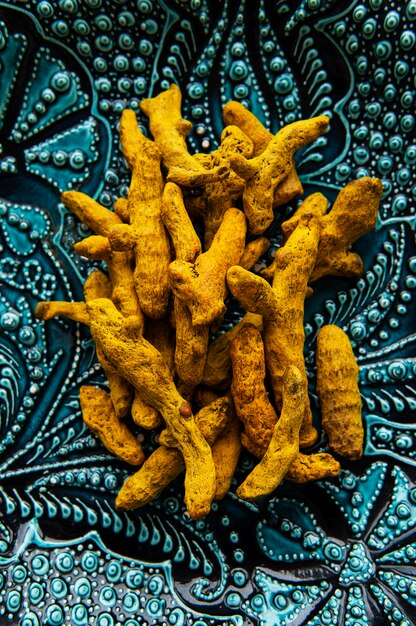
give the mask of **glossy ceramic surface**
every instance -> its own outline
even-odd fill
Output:
[[[14,1],[0,4],[0,623],[21,625],[216,625],[410,625],[416,623],[415,322],[416,257],[415,252],[416,149],[415,126],[416,0],[214,0],[102,0]],[[357,463],[344,462],[339,478],[301,487],[285,484],[258,504],[243,503],[231,492],[202,522],[192,522],[183,507],[182,481],[178,480],[147,508],[126,514],[116,513],[113,498],[131,469],[110,455],[83,426],[78,401],[81,384],[103,382],[88,329],[63,319],[40,324],[33,316],[36,303],[43,299],[77,300],[82,298],[82,284],[92,265],[74,254],[71,246],[87,232],[61,205],[58,192],[73,188],[88,193],[108,207],[128,189],[129,175],[119,148],[117,124],[124,106],[139,111],[139,100],[166,88],[174,80],[184,92],[184,116],[195,125],[189,141],[194,152],[215,149],[222,126],[221,107],[232,98],[245,103],[274,133],[285,123],[323,113],[331,116],[331,131],[297,156],[297,167],[307,193],[321,191],[332,201],[345,182],[364,175],[381,177],[384,190],[376,231],[356,244],[366,266],[360,281],[324,279],[306,308],[306,359],[317,426],[319,414],[315,390],[316,333],[323,324],[336,323],[350,335],[359,364],[366,434],[364,459]],[[248,455],[241,460],[233,490],[253,463]],[[274,250],[279,242],[277,225],[270,231]],[[234,305],[226,323],[241,315]],[[314,449],[328,449],[322,437]]]

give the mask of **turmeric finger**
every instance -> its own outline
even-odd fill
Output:
[[[252,241],[247,244],[243,252],[243,254],[240,260],[239,265],[245,269],[249,270],[252,269],[257,262],[267,251],[270,247],[270,242],[267,238],[263,237],[259,237]]]
[[[319,243],[320,225],[316,217],[307,215],[302,218],[285,245],[276,252],[277,265],[272,287],[263,279],[237,266],[231,268],[227,275],[228,286],[233,294],[247,310],[263,315],[263,334],[267,367],[277,407],[281,409],[282,397],[282,382],[284,372],[289,365],[294,365],[299,369],[307,386],[306,372],[303,353],[304,347],[304,302],[308,287],[308,282],[315,263]],[[312,416],[309,402],[305,402],[305,413],[301,433],[301,447],[307,447],[316,441],[317,433],[312,424]]]
[[[83,419],[85,423],[99,438],[108,450],[123,460],[133,465],[140,465],[144,460],[144,454],[140,444],[124,423],[115,415],[113,404],[110,397],[104,390],[90,386],[82,386],[80,390],[80,400]]]
[[[296,367],[290,366],[285,373],[283,381],[283,402],[281,415],[274,429],[270,443],[263,457],[237,490],[237,496],[247,500],[252,500],[269,494],[278,486],[286,474],[289,468],[298,455],[299,449],[299,433],[304,412],[304,407],[307,391],[304,379]]]
[[[168,171],[168,180],[181,185],[198,187],[208,182],[221,179],[229,174],[229,168],[219,167],[207,170],[194,157],[189,154],[185,140],[192,127],[190,122],[182,118],[181,109],[181,102],[182,98],[180,90],[177,85],[172,84],[169,88],[155,97],[142,100],[140,104],[141,109],[149,119],[151,132],[158,147],[162,154],[164,164]]]
[[[325,215],[328,208],[328,201],[323,194],[317,192],[307,197],[296,210],[292,217],[282,223],[281,227],[285,243],[293,232],[301,219],[301,218],[309,216],[308,215],[316,217],[318,219]],[[274,274],[278,261],[275,257],[270,266],[260,272],[260,275],[271,283],[273,282]],[[319,246],[318,248],[318,255],[319,253]]]
[[[168,368],[161,354],[141,336],[140,331],[135,329],[134,319],[126,320],[120,315],[110,300],[93,300],[87,307],[91,320],[91,331],[96,342],[119,370],[121,375],[131,383],[147,403],[160,411],[184,458],[186,466],[185,485],[185,500],[189,513],[194,519],[198,519],[209,512],[211,503],[215,492],[215,471],[210,448],[196,427],[190,406],[177,391]]]
[[[184,261],[176,260],[170,264],[169,271],[172,288],[176,296],[186,301],[192,315],[192,323],[197,326],[202,325],[208,326],[224,313],[226,309],[224,299],[227,291],[225,277],[229,267],[239,262],[243,252],[246,232],[246,223],[244,215],[241,211],[231,208],[226,211],[221,225],[215,236],[212,244],[209,250],[198,257],[194,264]]]
[[[194,326],[192,322],[192,316],[186,302],[175,296],[174,305],[176,332],[175,367],[179,379],[178,384],[183,395],[191,396],[194,388],[199,384],[202,378],[206,358],[209,335],[208,325]],[[193,264],[201,253],[201,244],[185,208],[181,189],[175,183],[167,183],[164,190],[162,208],[162,217],[170,235],[175,249],[176,259]]]
[[[100,235],[92,235],[74,244],[74,250],[81,256],[95,260],[109,260],[111,253],[111,249],[107,238]]]
[[[159,411],[145,402],[136,390],[131,407],[131,415],[135,424],[140,427],[147,430],[152,430],[159,427],[163,423],[163,419]]]
[[[361,411],[361,399],[358,384],[359,369],[348,337],[341,328],[334,325],[327,325],[320,329],[317,339],[317,390],[321,405],[322,419],[322,425],[327,433],[331,450],[350,460],[361,458],[363,450],[364,432]]]
[[[115,413],[117,418],[125,417],[129,411],[132,403],[133,393],[131,386],[118,372],[98,345],[96,345],[96,352],[98,360],[107,378],[110,390],[110,397],[114,407]],[[107,276],[102,272],[98,270],[94,270],[88,276],[84,285],[84,295],[86,304],[98,298],[110,298],[112,294],[112,287],[111,282]]]
[[[273,222],[273,202],[274,192],[277,187],[289,173],[293,166],[294,153],[300,148],[308,144],[326,131],[328,127],[329,119],[325,115],[310,119],[298,121],[282,128],[270,142],[262,154],[249,160],[240,155],[235,155],[231,160],[231,166],[237,174],[246,180],[243,196],[244,211],[248,220],[250,231],[255,234],[261,234]]]
[[[182,192],[179,186],[174,183],[168,182],[164,187],[161,212],[162,218],[172,240],[176,254],[176,258],[193,263],[202,252],[201,243],[187,212],[184,203]]]
[[[231,346],[234,339],[244,324],[250,323],[260,330],[262,329],[262,316],[252,313],[246,313],[242,320],[229,330],[219,336],[209,345],[201,383],[214,388],[222,389],[226,388],[231,381],[232,374],[230,352]]]
[[[128,211],[130,218],[130,225],[122,224],[113,228],[109,234],[109,240],[112,248],[119,251],[132,246],[135,257],[134,282],[140,306],[143,312],[150,317],[160,319],[166,314],[170,291],[168,273],[168,267],[171,260],[168,236],[162,221],[161,212],[163,181],[160,166],[161,155],[156,145],[140,132],[134,111],[125,110],[121,116],[120,127],[121,146],[132,162],[132,176],[128,196]],[[140,158],[134,158],[132,152],[140,153]]]
[[[112,227],[121,223],[120,219],[115,213],[104,207],[84,193],[76,191],[69,191],[61,193],[61,199],[66,208],[70,209],[83,223],[99,235],[107,237]]]
[[[263,153],[269,145],[270,141],[274,139],[274,135],[265,128],[258,118],[247,109],[240,102],[232,101],[225,105],[223,112],[223,118],[226,125],[234,125],[240,128],[253,142],[253,157],[257,156]],[[303,194],[303,188],[296,171],[295,163],[293,163],[286,176],[277,186],[274,192],[273,201],[273,207],[276,208],[288,202],[296,196]]]
[[[291,464],[284,478],[294,483],[301,484],[308,482],[336,476],[339,474],[341,467],[338,461],[336,461],[332,455],[325,453],[320,453],[307,455],[299,453],[295,459]]]
[[[230,353],[233,376],[231,386],[231,391],[235,406],[237,415],[244,425],[242,436],[243,445],[252,453],[257,456],[261,456],[270,441],[277,419],[277,415],[268,397],[264,382],[266,374],[263,343],[259,330],[250,324],[244,324],[232,342]]]
[[[185,469],[184,459],[180,451],[174,448],[168,448],[160,445],[146,460],[140,470],[126,480],[118,493],[115,504],[118,510],[126,511],[146,505],[152,500]],[[195,416],[195,422],[203,436],[211,446],[218,435],[225,426],[230,418],[231,404],[227,398],[220,398],[200,411]]]
[[[205,250],[209,249],[216,233],[221,224],[225,211],[233,206],[244,190],[245,182],[241,177],[231,170],[228,176],[217,181],[204,185],[204,206],[202,213],[204,224],[204,242]],[[252,157],[252,142],[237,126],[227,126],[222,132],[220,146],[210,156],[211,162],[208,168],[222,167],[229,169],[230,165],[230,158],[237,154],[247,158]]]
[[[178,298],[175,298],[174,306],[175,308],[176,332],[175,368],[184,393],[188,394],[192,394],[193,389],[201,382],[203,376],[207,353],[209,336],[209,327],[205,325],[201,326],[194,326],[192,322],[192,317],[187,304]]]
[[[373,230],[377,219],[379,204],[382,192],[382,185],[380,180],[376,178],[363,177],[348,184],[340,191],[331,210],[321,219],[322,229],[316,263],[310,279],[311,283],[326,275],[353,277],[359,277],[363,270],[363,263],[359,255],[350,251],[351,245],[361,236]]]
[[[233,477],[237,466],[241,451],[240,424],[235,414],[230,421],[225,427],[223,431],[215,442],[212,447],[212,454],[216,471],[216,483],[215,500],[219,500],[225,497],[230,488]]]
[[[51,301],[41,301],[36,305],[35,312],[36,318],[42,320],[49,320],[55,317],[62,316],[77,322],[89,325],[89,316],[87,312],[85,302]]]

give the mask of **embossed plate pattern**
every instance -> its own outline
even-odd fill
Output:
[[[415,237],[415,0],[63,0],[11,1],[0,3],[0,623],[24,626],[75,624],[138,626],[146,624],[205,625],[410,625],[416,623],[415,346],[415,306],[416,270]],[[327,113],[331,116],[331,131],[297,155],[297,167],[307,194],[319,189],[332,201],[345,182],[364,175],[381,177],[384,191],[377,228],[355,246],[365,261],[365,273],[359,281],[324,279],[306,309],[306,357],[315,416],[319,425],[315,383],[316,333],[323,324],[336,323],[350,335],[359,364],[366,434],[364,458],[358,463],[344,463],[339,478],[301,487],[285,484],[258,504],[243,503],[231,492],[204,521],[192,522],[183,507],[181,481],[177,481],[146,509],[121,515],[114,510],[115,493],[131,470],[108,453],[83,426],[78,401],[81,384],[104,384],[87,329],[62,318],[41,324],[34,319],[35,304],[42,299],[80,300],[83,282],[92,265],[74,254],[71,244],[85,236],[85,229],[60,204],[59,191],[74,188],[96,197],[105,207],[126,194],[129,176],[119,148],[117,126],[121,111],[128,106],[139,112],[139,99],[156,93],[177,81],[184,94],[184,116],[195,124],[190,140],[193,151],[209,151],[216,147],[221,129],[221,107],[232,98],[249,106],[272,132],[298,118]],[[253,462],[247,455],[242,459],[233,489]],[[270,234],[274,250],[279,243],[278,219]],[[232,323],[241,313],[233,304],[226,323]],[[322,437],[315,448],[327,449]]]

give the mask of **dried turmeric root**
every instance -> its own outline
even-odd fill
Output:
[[[334,325],[327,325],[320,329],[317,339],[317,390],[321,405],[322,419],[322,425],[328,436],[330,448],[341,456],[350,460],[361,458],[363,450],[364,432],[361,413],[361,399],[358,384],[358,375],[359,371],[349,339],[342,329]]]
[[[109,278],[103,273],[98,270],[95,270],[89,274],[84,285],[84,292],[85,302],[68,302],[62,301],[40,302],[36,305],[35,314],[38,319],[48,320],[58,316],[63,316],[90,326],[90,317],[87,311],[87,307],[86,302],[90,301],[96,298],[110,298],[112,293],[112,287]],[[129,384],[122,378],[99,348],[100,347],[96,347],[97,358],[107,378],[109,384],[111,397],[114,407],[115,413],[118,418],[124,417],[130,409],[132,398],[132,390]]]
[[[84,224],[97,233],[100,238],[91,237],[87,239],[87,243],[81,242],[74,246],[76,250],[83,254],[87,255],[91,252],[92,258],[101,259],[106,261],[112,286],[112,294],[111,298],[122,314],[126,317],[132,315],[140,318],[142,326],[145,322],[136,294],[132,268],[133,258],[130,252],[117,252],[112,250],[109,254],[107,240],[113,227],[123,224],[117,215],[94,200],[87,195],[76,191],[62,193],[61,198],[64,205],[74,213]]]
[[[308,455],[299,453],[290,466],[285,476],[285,480],[299,484],[303,484],[312,481],[320,480],[326,478],[338,476],[341,468],[340,464],[332,455],[325,453],[320,453]]]
[[[376,178],[363,177],[346,185],[339,193],[330,212],[323,216],[321,220],[322,229],[316,263],[310,279],[311,283],[326,275],[353,277],[358,278],[363,273],[363,262],[359,255],[350,251],[351,246],[358,238],[374,229],[376,223],[382,191],[382,182]]]
[[[128,209],[130,224],[120,224],[112,228],[108,236],[112,249],[118,251],[133,249],[135,257],[134,282],[141,309],[148,316],[157,319],[163,318],[167,310],[170,290],[168,275],[168,267],[171,260],[169,240],[162,221],[161,212],[163,181],[160,167],[161,155],[157,146],[140,132],[134,111],[124,110],[120,122],[120,136],[122,149],[132,168],[132,176],[128,196]]]
[[[208,513],[215,491],[215,471],[210,448],[196,427],[190,406],[178,392],[175,386],[169,369],[160,353],[140,335],[140,326],[136,329],[134,317],[127,320],[121,316],[110,300],[98,299],[86,305],[91,318],[91,331],[94,339],[124,378],[128,380],[141,395],[144,401],[160,411],[170,432],[183,456],[186,464],[185,487],[185,500],[188,511],[194,519],[198,519]]]
[[[285,372],[283,382],[283,403],[281,415],[274,429],[268,448],[260,461],[237,490],[237,495],[243,499],[252,500],[269,494],[280,484],[299,452],[299,432],[302,422],[307,391],[304,379],[296,367],[290,366]]]
[[[243,213],[237,209],[230,208],[225,213],[220,227],[216,234],[209,250],[199,256],[193,264],[186,261],[176,260],[171,263],[169,271],[172,288],[176,296],[186,302],[191,312],[193,326],[208,326],[220,317],[227,310],[224,301],[227,292],[226,275],[228,268],[239,262],[244,249],[246,230],[246,221]]]
[[[202,380],[202,384],[215,388],[224,389],[230,384],[232,376],[232,369],[230,351],[233,340],[244,325],[249,323],[261,330],[263,324],[261,315],[250,313],[246,313],[242,320],[229,330],[219,336],[209,345]]]
[[[303,353],[304,343],[304,329],[303,325],[304,303],[308,287],[308,282],[315,263],[318,248],[320,232],[319,221],[315,217],[307,215],[303,217],[285,245],[276,252],[277,265],[272,287],[264,279],[236,266],[231,268],[226,275],[230,290],[246,310],[263,315],[263,335],[265,348],[266,362],[277,407],[282,407],[282,383],[285,370],[291,365],[297,366],[307,386],[306,372]],[[305,402],[305,413],[301,430],[301,448],[311,445],[318,439],[316,430],[312,425],[312,417],[309,402]]]
[[[240,436],[240,424],[238,419],[233,411],[233,416],[225,427],[223,431],[215,442],[212,447],[212,454],[216,471],[216,490],[214,499],[219,500],[225,497],[230,488],[231,484],[238,462],[242,448]]]
[[[321,193],[317,192],[305,198],[292,217],[282,223],[282,230],[285,243],[293,232],[302,218],[306,218],[310,215],[319,219],[325,215],[328,207],[328,201]],[[278,257],[275,256],[273,262],[265,269],[260,272],[260,275],[271,283],[273,283],[274,273],[278,264]],[[319,253],[319,246],[318,248],[318,255]]]
[[[226,125],[234,125],[241,129],[245,135],[250,138],[253,143],[253,157],[260,155],[265,151],[270,141],[274,139],[274,135],[267,130],[254,114],[253,114],[240,103],[236,101],[230,101],[225,106],[223,110],[223,118]],[[296,196],[303,194],[303,188],[296,171],[294,162],[287,175],[275,189],[273,199],[273,207],[276,208],[288,202]]]
[[[174,303],[176,334],[175,367],[179,379],[178,386],[184,395],[191,396],[194,389],[200,382],[202,378],[208,348],[209,330],[208,325],[193,326],[191,313],[186,302],[175,296]],[[162,215],[163,219],[172,240],[176,255],[176,260],[193,264],[201,253],[201,244],[185,208],[181,189],[175,183],[167,183],[163,192]]]
[[[196,199],[198,206],[197,213],[203,217],[205,231],[204,242],[205,250],[209,249],[216,232],[220,226],[226,210],[234,206],[235,201],[240,197],[244,189],[245,181],[231,170],[229,176],[218,181],[207,183],[204,187],[204,193]],[[201,155],[203,165],[208,169],[219,168],[230,169],[230,159],[234,154],[239,154],[246,158],[252,157],[252,142],[237,126],[228,126],[222,131],[220,147],[209,155]],[[192,198],[186,204],[191,213],[196,211],[192,206]]]
[[[99,438],[107,449],[112,453],[126,462],[133,465],[141,465],[144,460],[144,453],[138,440],[134,436],[123,421],[116,416],[112,402],[110,397],[105,390],[90,386],[82,386],[80,390],[80,400],[83,419],[85,423]]]
[[[237,414],[244,426],[244,430],[241,435],[243,446],[256,456],[262,456],[270,441],[277,419],[277,415],[268,397],[264,384],[264,380],[266,375],[263,342],[259,330],[251,324],[247,323],[240,328],[231,345],[230,353],[233,376],[231,386],[231,391]]]
[[[185,469],[185,463],[181,452],[174,448],[169,448],[162,445],[153,452],[146,460],[140,470],[133,475],[126,479],[117,496],[115,504],[118,510],[126,511],[146,505],[150,502]],[[218,399],[198,412],[195,416],[195,422],[202,435],[211,446],[232,417],[232,406],[228,398],[224,397]]]
[[[246,159],[241,155],[234,155],[231,159],[231,166],[238,175],[246,181],[243,197],[244,211],[248,220],[250,231],[254,234],[262,234],[272,222],[274,217],[273,210],[274,192],[277,187],[288,175],[294,165],[294,153],[300,148],[310,143],[326,131],[329,123],[329,118],[325,116],[320,116],[312,119],[295,122],[282,128],[270,142],[265,150],[258,156],[251,159]]]
[[[192,127],[190,122],[182,118],[181,111],[181,104],[182,98],[180,90],[177,85],[173,84],[166,91],[162,92],[155,97],[142,100],[140,104],[141,109],[149,119],[151,132],[158,147],[162,154],[163,162],[168,171],[168,180],[186,186],[200,186],[209,182],[217,181],[229,175],[230,171],[228,167],[221,166],[206,170],[188,151],[185,140]]]

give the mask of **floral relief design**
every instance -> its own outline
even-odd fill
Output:
[[[261,548],[272,559],[291,566],[286,579],[257,567],[254,577],[257,586],[263,593],[253,595],[244,605],[248,614],[259,619],[260,624],[285,626],[293,621],[310,626],[322,624],[338,624],[342,615],[345,624],[371,624],[376,616],[388,618],[393,625],[411,624],[416,604],[416,579],[412,568],[416,554],[414,538],[409,537],[409,533],[416,525],[416,487],[398,466],[393,467],[390,474],[386,463],[377,462],[372,465],[360,477],[344,469],[335,482],[323,482],[319,485],[330,497],[342,513],[348,529],[346,540],[341,540],[328,534],[319,526],[314,514],[304,503],[291,499],[274,499],[269,510],[269,519],[258,523],[258,535]],[[374,517],[375,504],[381,505],[381,515]],[[390,497],[386,488],[387,482],[391,482]],[[312,575],[310,566],[313,562],[315,566]]]
[[[84,0],[12,0],[0,2],[0,514],[0,621],[27,626],[46,623],[83,625],[94,619],[99,626],[149,624],[304,626],[338,625],[357,626],[412,625],[416,618],[415,372],[415,203],[414,88],[410,62],[415,46],[416,0],[299,0],[295,1],[247,0]],[[139,101],[176,81],[182,89],[184,114],[195,125],[189,141],[193,151],[210,151],[218,145],[222,105],[233,97],[251,108],[272,132],[296,119],[324,113],[331,116],[331,132],[297,155],[297,165],[306,193],[320,190],[332,201],[347,181],[366,175],[381,177],[384,191],[377,228],[355,247],[364,258],[365,272],[358,282],[326,278],[307,303],[305,354],[315,421],[319,428],[319,406],[315,391],[315,339],[320,326],[334,322],[348,333],[358,360],[366,435],[364,459],[343,469],[339,478],[302,488],[284,484],[265,502],[243,504],[231,491],[206,519],[194,524],[183,508],[180,482],[175,482],[154,502],[142,510],[119,514],[114,507],[114,497],[130,470],[107,452],[82,423],[78,397],[81,384],[105,385],[87,328],[60,318],[41,325],[33,316],[37,301],[46,299],[79,300],[83,281],[93,264],[75,256],[71,244],[85,236],[84,228],[59,203],[59,192],[72,187],[90,194],[107,207],[127,192],[128,170],[118,146],[117,123],[124,107],[135,109],[146,133],[146,120],[139,110]],[[278,223],[267,234],[273,242],[264,265],[280,243]],[[247,456],[241,460],[235,484],[254,462]],[[235,305],[224,323],[233,323],[242,313]],[[313,449],[328,450],[324,434]],[[152,439],[145,443],[149,450],[158,444]]]

